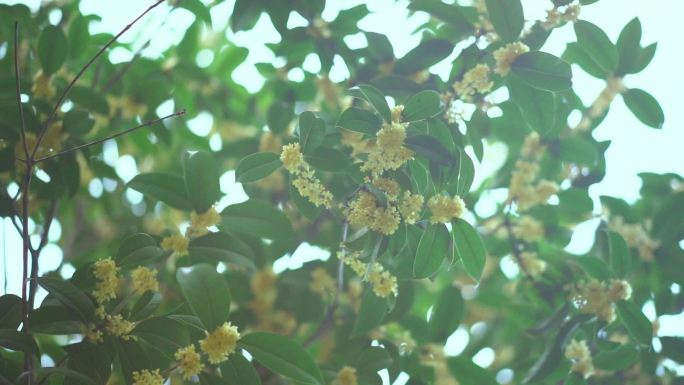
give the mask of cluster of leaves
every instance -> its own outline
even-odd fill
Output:
[[[576,225],[597,214],[588,189],[606,176],[605,152],[611,143],[597,141],[592,135],[618,94],[641,123],[659,129],[665,118],[656,100],[644,90],[624,87],[623,78],[644,70],[656,52],[656,44],[642,47],[639,19],[627,23],[615,44],[597,25],[576,18],[576,10],[596,1],[552,0],[548,19],[526,23],[521,0],[487,0],[470,7],[433,0],[413,0],[408,8],[432,16],[419,30],[422,42],[399,59],[385,35],[359,30],[357,23],[369,13],[365,4],[342,10],[331,21],[322,19],[325,1],[236,0],[228,28],[248,32],[266,14],[282,41],[268,46],[280,63],[259,63],[256,67],[266,83],[252,94],[230,77],[249,52],[210,30],[215,11],[224,9],[223,1],[182,0],[147,11],[177,13],[196,18],[179,42],[154,59],[134,51],[131,61],[115,64],[104,54],[91,64],[104,47],[133,50],[107,33],[92,34],[89,27],[100,17],[80,13],[79,2],[47,2],[34,12],[22,5],[0,5],[0,216],[9,218],[28,241],[24,258],[30,257],[32,275],[24,270],[26,292],[0,296],[0,384],[134,384],[137,372],[158,369],[173,380],[209,384],[380,384],[383,370],[392,382],[405,372],[411,384],[497,384],[497,378],[518,383],[586,383],[614,384],[683,381],[662,365],[665,359],[683,363],[684,339],[660,336],[658,352],[653,348],[654,326],[640,309],[653,302],[657,316],[682,312],[681,241],[684,237],[684,179],[677,175],[642,174],[641,198],[633,203],[604,195],[594,245],[585,256],[565,252]],[[357,192],[366,191],[385,208],[391,194],[373,184],[361,169],[367,154],[357,155],[345,136],[375,147],[378,133],[398,120],[405,128],[410,160],[383,174],[406,193],[462,197],[469,212],[436,224],[422,207],[414,224],[403,220],[390,235],[350,225],[344,210]],[[86,338],[91,327],[106,330],[95,295],[94,264],[109,256],[124,274],[141,265],[158,269],[159,292],[131,293],[127,287],[107,311],[135,324],[129,334]],[[241,333],[236,352],[217,365],[208,365],[193,380],[180,380],[176,351],[200,340],[229,320]],[[507,191],[515,182],[521,160],[530,149],[530,138],[536,139],[536,177],[562,186],[553,197],[526,209],[515,194],[497,202],[490,212],[474,209],[496,191]],[[631,284],[632,295],[612,302],[618,319],[603,319],[573,300],[574,290],[588,282],[624,282]],[[296,142],[311,173],[332,196],[334,204],[326,208],[302,196],[283,167],[281,148]],[[62,267],[39,277],[38,268],[52,222],[60,222],[63,233],[58,243],[74,275],[64,277]],[[206,113],[213,118],[212,136],[194,135],[179,118],[150,126],[142,122],[158,122],[157,108],[170,103],[184,109],[188,120]],[[571,64],[608,84],[596,101],[587,105],[573,92]],[[99,139],[132,127],[141,129],[118,138],[115,146],[145,172],[126,179]],[[563,351],[572,339],[587,341],[596,373],[581,375]],[[472,183],[489,146],[497,142],[508,148],[502,166],[476,186]],[[332,256],[273,273],[274,266],[311,244]],[[576,38],[559,58],[541,50],[555,28],[574,28]],[[454,83],[465,82],[480,65],[489,67],[487,90],[461,95]],[[377,263],[398,282],[393,294],[380,297],[368,281]],[[225,206],[221,180],[232,170],[249,199]],[[465,348],[455,357],[443,353],[448,338],[458,331],[468,336]],[[327,77],[338,57],[351,74],[345,84],[336,84]],[[459,47],[446,81],[427,69],[449,57]],[[367,272],[360,275],[339,256],[356,251]],[[494,349],[497,358],[483,368],[472,361],[482,349]],[[503,66],[500,51],[521,42],[526,48]],[[193,221],[218,207],[217,219],[198,231]],[[522,233],[524,219],[540,224],[541,235],[533,239]],[[349,49],[344,37],[362,32],[368,45]],[[322,63],[317,74],[301,69],[310,54]],[[545,268],[533,272],[524,256],[533,253]],[[293,11],[307,21],[305,26],[287,28]],[[517,262],[520,275],[506,275],[506,261]],[[506,88],[510,97],[502,102],[488,94]],[[39,285],[48,293],[40,304],[33,304]],[[123,200],[125,190],[139,192],[144,198]],[[213,60],[202,66],[194,59],[209,52]],[[294,69],[304,73],[301,82],[288,79]],[[33,165],[25,154],[38,142]],[[572,112],[582,115],[579,124],[568,124]],[[15,46],[15,21],[22,29]],[[168,247],[175,234],[181,246]],[[107,191],[92,194],[98,184]]]

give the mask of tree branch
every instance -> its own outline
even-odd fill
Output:
[[[21,100],[20,81],[19,59],[18,58],[19,33],[18,31],[19,27],[19,23],[15,21],[14,30],[14,54],[15,76],[16,97],[17,105],[18,110],[20,115],[21,129],[20,131],[22,144],[24,149],[25,157],[28,158],[29,152],[26,140],[26,135],[25,120],[23,110],[23,105]]]

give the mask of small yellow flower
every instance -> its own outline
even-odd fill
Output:
[[[83,333],[86,338],[89,342],[95,343],[99,343],[103,342],[102,331],[97,329],[96,325],[92,323],[87,324],[89,325],[84,325],[83,328]]]
[[[622,300],[626,300],[630,298],[632,293],[632,287],[627,281],[612,279],[609,285],[607,294],[609,298],[612,302],[616,302]]]
[[[317,207],[322,206],[328,208],[332,207],[333,196],[331,192],[326,189],[322,184],[319,179],[315,177],[312,170],[309,170],[302,172],[297,176],[293,182],[293,184],[301,196],[306,198]]]
[[[571,370],[581,375],[586,379],[590,377],[594,374],[594,369],[591,356],[590,351],[584,340],[579,341],[573,340],[566,346],[565,353],[565,357],[573,361]]]
[[[210,363],[217,364],[226,360],[228,356],[234,352],[238,341],[240,337],[237,327],[233,326],[230,322],[227,322],[218,327],[213,331],[207,334],[205,338],[200,341],[201,350],[207,355]]]
[[[309,287],[311,291],[323,297],[331,294],[335,292],[336,288],[336,283],[334,278],[322,267],[319,267],[314,269],[311,273],[311,280],[309,284]]]
[[[213,226],[221,222],[221,217],[214,207],[210,207],[206,212],[199,214],[194,211],[191,214],[191,223],[188,229],[188,233],[193,236],[200,236],[207,233],[207,228]]]
[[[158,369],[153,370],[149,370],[145,369],[140,371],[133,371],[133,381],[134,381],[133,385],[163,385],[164,379],[161,375]]]
[[[395,180],[388,178],[380,177],[373,180],[373,185],[385,193],[385,194],[390,201],[396,201],[401,191],[399,184]]]
[[[463,99],[467,99],[476,93],[482,94],[491,90],[493,83],[489,77],[491,70],[487,64],[479,64],[474,67],[465,73],[462,80],[454,83],[453,86],[454,91]]]
[[[513,232],[515,236],[525,241],[529,242],[533,242],[541,240],[544,236],[544,229],[543,224],[532,217],[525,215],[520,218],[513,228]]]
[[[135,328],[135,323],[129,321],[124,319],[121,315],[117,314],[118,315],[107,315],[106,318],[107,321],[106,326],[106,330],[110,335],[120,337],[126,341],[132,337],[128,334]]]
[[[378,270],[375,269],[368,274],[368,281],[372,284],[374,293],[380,297],[387,297],[392,294],[396,295],[398,290],[397,279],[396,277],[391,275],[388,271]]]
[[[291,173],[297,173],[299,168],[304,164],[303,156],[301,152],[301,148],[299,143],[292,143],[283,146],[281,153],[280,158],[285,168]]]
[[[143,293],[147,291],[151,291],[155,292],[159,290],[159,284],[156,277],[157,275],[157,269],[150,269],[146,267],[141,266],[134,269],[131,275],[133,280],[133,289],[138,292]]]
[[[335,380],[335,385],[358,385],[358,381],[355,368],[347,366],[344,366],[337,374]]]
[[[176,234],[163,238],[161,244],[161,248],[166,251],[172,251],[181,256],[188,254],[189,239],[181,234]]]
[[[182,374],[183,379],[188,380],[200,373],[204,366],[201,361],[201,357],[196,351],[194,345],[190,345],[183,348],[178,349],[174,355],[175,360],[178,361],[178,367]]]
[[[541,180],[534,189],[537,195],[537,199],[541,202],[547,201],[552,195],[556,194],[559,190],[559,186],[554,182],[549,181],[545,180]]]
[[[520,257],[522,267],[525,271],[533,277],[535,277],[543,273],[546,269],[546,262],[542,260],[538,259],[537,254],[532,252],[521,252]]]
[[[51,82],[51,75],[46,75],[41,71],[36,73],[33,79],[32,96],[36,98],[44,99],[48,100],[52,98],[55,94],[55,89]]]
[[[101,304],[110,300],[116,298],[116,294],[119,284],[119,280],[118,273],[119,269],[111,258],[108,258],[100,260],[94,263],[93,268],[93,273],[97,280],[96,287],[93,294],[97,302]]]
[[[424,201],[424,197],[419,194],[413,194],[407,191],[404,194],[400,204],[398,208],[401,215],[404,220],[407,224],[413,224],[417,222],[420,218],[421,213]]]
[[[496,61],[496,65],[494,71],[502,76],[507,75],[514,61],[522,54],[529,52],[529,47],[520,42],[514,42],[508,44],[505,46],[494,51],[493,55]]]
[[[447,223],[454,218],[459,218],[465,213],[465,202],[458,196],[450,197],[439,194],[431,197],[428,201],[428,207],[432,214],[430,220],[431,223]]]

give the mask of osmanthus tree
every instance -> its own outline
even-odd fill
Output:
[[[17,384],[316,384],[359,385],[393,382],[416,384],[629,384],[680,383],[672,362],[684,363],[684,339],[656,336],[657,326],[640,311],[649,302],[657,316],[682,312],[684,180],[679,175],[642,174],[641,198],[633,203],[603,195],[597,208],[587,189],[604,178],[606,143],[592,137],[618,94],[640,122],[658,129],[665,119],[657,102],[644,90],[629,88],[625,78],[646,68],[657,45],[642,46],[639,19],[628,22],[615,43],[597,26],[581,19],[580,8],[595,1],[553,0],[543,21],[526,19],[520,0],[490,0],[449,4],[436,0],[411,1],[407,8],[432,16],[419,30],[421,43],[398,59],[386,35],[361,31],[356,25],[369,11],[360,4],[323,19],[324,1],[237,0],[232,10],[220,1],[183,0],[142,4],[118,35],[90,32],[100,17],[79,12],[79,2],[44,2],[35,12],[22,5],[0,5],[0,120],[1,214],[21,235],[23,252],[4,255],[11,268],[22,271],[22,291],[0,296],[0,384]],[[279,60],[256,65],[266,84],[251,94],[230,76],[249,53],[210,27],[212,20],[229,19],[231,31],[250,30],[264,13],[283,39],[267,46]],[[117,39],[133,25],[153,14],[178,13],[195,19],[179,43],[152,59]],[[571,64],[606,83],[605,88],[589,106],[573,92]],[[590,253],[582,256],[564,251],[577,224],[600,217]],[[304,243],[329,251],[330,257],[285,270],[273,268],[275,260],[287,258]],[[220,177],[233,169],[249,199],[225,206]],[[576,36],[560,58],[542,50],[555,28],[574,29]],[[41,254],[51,242],[62,248],[66,268],[40,275]],[[473,186],[474,176],[489,151],[484,148],[502,148],[500,167]],[[213,117],[211,135],[199,136],[186,129],[185,121],[201,114]],[[426,70],[456,52],[447,80]],[[125,181],[115,167],[118,154],[141,173]],[[334,61],[346,64],[350,78],[338,84],[328,77]],[[108,54],[113,47],[132,52],[131,61],[112,63]],[[361,32],[368,45],[350,49],[344,37]],[[300,68],[312,54],[321,62],[318,74]],[[451,335],[460,336],[462,350],[444,349]],[[293,11],[306,21],[305,26],[287,27]],[[494,352],[491,362],[472,361],[477,352]],[[51,225],[60,223],[60,239],[49,237]],[[156,114],[171,105],[179,111],[166,116]],[[41,302],[36,299],[40,287],[48,294]]]

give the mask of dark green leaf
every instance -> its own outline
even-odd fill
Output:
[[[331,172],[340,172],[346,170],[351,164],[349,156],[341,151],[331,147],[321,146],[304,156],[305,161],[315,168],[319,170]]]
[[[90,298],[81,290],[69,282],[63,281],[59,279],[48,277],[38,277],[38,282],[44,289],[54,296],[65,306],[69,308],[77,314],[81,320],[88,322],[94,314],[95,307]]]
[[[523,28],[524,22],[523,8],[520,0],[487,0],[485,1],[489,18],[497,33],[504,42],[513,42],[517,40]]]
[[[405,143],[406,147],[416,152],[417,155],[421,156],[444,165],[450,165],[455,163],[455,160],[451,153],[438,140],[431,136],[427,135],[413,135],[406,138]]]
[[[541,135],[551,132],[554,126],[556,115],[556,104],[554,95],[550,92],[529,86],[516,75],[513,74],[507,78],[507,84],[511,99],[520,110],[525,121],[530,128]]]
[[[284,213],[267,202],[253,199],[247,201],[229,206],[224,209],[221,214],[223,218],[223,227],[232,232],[251,235],[271,239],[281,239],[290,237],[292,234],[292,227],[289,220]]]
[[[446,254],[448,247],[448,231],[444,225],[438,224],[430,224],[425,229],[421,237],[417,247],[413,266],[413,276],[416,278],[427,278],[434,274],[440,267]]]
[[[211,16],[208,7],[199,0],[184,0],[179,3],[179,6],[188,10],[193,13],[196,17],[211,26]]]
[[[620,319],[630,335],[641,344],[650,346],[653,338],[653,327],[651,323],[648,319],[634,303],[623,300],[618,302],[617,303],[617,312]]]
[[[60,27],[51,25],[47,25],[43,30],[40,35],[38,43],[38,58],[44,73],[50,75],[56,72],[63,64],[65,62],[68,51],[68,42],[66,36]]]
[[[462,262],[467,273],[478,282],[482,274],[486,260],[486,253],[483,241],[477,231],[466,221],[460,218],[452,220],[452,231],[451,231],[454,249],[455,253]]]
[[[94,126],[95,122],[87,111],[79,109],[72,109],[64,114],[63,123],[65,131],[66,131],[72,135],[81,136],[87,134],[91,129]]]
[[[684,337],[673,337],[665,336],[659,338],[662,345],[662,349],[661,354],[681,364],[684,363]]]
[[[300,114],[299,119],[299,141],[303,153],[309,153],[316,149],[323,143],[326,133],[325,123],[323,119],[319,118],[313,113],[309,111],[305,111]]]
[[[219,181],[220,175],[220,168],[211,154],[200,151],[185,157],[183,163],[185,184],[188,197],[197,213],[205,213],[221,196]]]
[[[111,359],[103,347],[86,342],[82,342],[70,345],[64,347],[68,355],[67,367],[72,370],[80,373],[86,376],[96,385],[106,385],[111,374]]]
[[[274,133],[281,133],[285,132],[294,117],[294,112],[292,104],[281,102],[277,102],[272,104],[268,111],[267,121],[269,129]]]
[[[622,94],[624,102],[632,112],[641,122],[650,127],[659,129],[662,128],[664,121],[664,114],[662,109],[656,99],[648,93],[640,89],[630,89]]]
[[[612,231],[606,231],[609,249],[609,258],[608,258],[610,267],[613,274],[616,278],[624,278],[631,269],[632,259],[630,250],[625,241],[621,235]]]
[[[0,346],[12,350],[19,351],[23,351],[38,357],[40,356],[40,351],[32,335],[12,329],[0,329]]]
[[[463,30],[471,28],[473,27],[462,11],[460,6],[456,4],[446,4],[439,0],[415,0],[409,3],[408,8],[412,10],[424,11],[437,18],[447,23],[458,30]]]
[[[83,15],[79,15],[74,19],[72,20],[69,26],[68,39],[69,53],[71,57],[76,58],[80,57],[87,51],[91,37],[88,29],[89,27],[89,19]]]
[[[637,68],[642,53],[642,49],[640,43],[642,35],[642,28],[639,19],[636,17],[625,25],[618,38],[616,45],[618,51],[619,61],[618,67],[616,73],[621,74],[633,73],[634,69]]]
[[[240,340],[238,345],[244,349],[252,355],[254,359],[272,371],[285,377],[291,380],[295,383],[303,385],[323,385],[324,382],[319,369],[307,351],[299,345],[287,337],[269,333],[258,332],[245,335]]]
[[[230,384],[249,385],[260,385],[261,381],[259,376],[254,367],[245,357],[240,354],[232,354],[227,361],[223,362],[220,366],[222,378]]]
[[[7,294],[0,297],[0,328],[15,329],[18,327],[22,320],[21,305],[21,298],[12,294]]]
[[[599,155],[595,146],[587,139],[577,136],[570,136],[572,137],[565,138],[560,143],[560,159],[566,162],[587,165],[594,165],[598,160]]]
[[[414,121],[431,118],[439,114],[442,110],[440,94],[432,90],[425,90],[414,95],[406,102],[404,111],[403,112],[403,121],[411,122]]]
[[[417,47],[410,51],[396,62],[394,69],[395,73],[402,75],[409,75],[421,70],[427,69],[433,65],[438,63],[450,55],[454,47],[452,43],[446,40],[438,39],[430,39],[421,42]]]
[[[257,181],[268,176],[282,166],[282,162],[277,154],[270,152],[260,152],[249,155],[241,160],[236,169],[235,174],[236,181],[242,183],[249,183]]]
[[[132,339],[128,340],[114,339],[114,345],[117,355],[117,359],[125,380],[125,383],[129,384],[133,384],[133,372],[146,369],[150,369],[150,359],[141,346],[140,342]]]
[[[460,290],[450,284],[441,292],[435,304],[430,317],[429,322],[430,329],[435,341],[444,341],[458,328],[463,318],[465,304]]]
[[[356,336],[364,334],[375,328],[381,324],[388,312],[387,301],[385,298],[377,296],[369,286],[364,291],[358,315],[357,316],[352,334]]]
[[[626,345],[621,345],[611,351],[603,350],[591,358],[594,364],[599,369],[611,371],[616,371],[626,369],[636,362],[639,358],[639,351],[636,345],[632,344],[624,344]]]
[[[159,259],[163,254],[163,250],[158,247],[157,243],[150,235],[142,233],[137,233],[129,236],[124,239],[114,256],[117,265],[121,267],[135,267],[152,263]]]
[[[611,74],[617,68],[618,60],[618,54],[617,50],[604,31],[592,23],[583,20],[579,20],[574,23],[574,27],[579,47],[585,51],[591,58],[602,70],[605,75]]]
[[[192,311],[197,316],[208,331],[212,331],[227,321],[230,310],[230,304],[231,302],[229,289],[227,283],[221,274],[216,271],[215,267],[205,264],[199,264],[191,267],[179,269],[176,275],[181,291]]]
[[[213,264],[219,261],[237,264],[254,270],[255,266],[253,261],[254,257],[252,250],[243,242],[238,238],[230,234],[222,232],[213,232],[191,240],[188,249],[190,256],[194,258],[202,258]]]
[[[381,122],[376,115],[366,110],[354,107],[350,107],[342,113],[336,125],[337,127],[341,127],[352,131],[364,133],[365,134],[374,136],[381,126]]]
[[[140,321],[151,316],[154,312],[159,306],[161,302],[161,296],[158,292],[146,291],[136,302],[130,313],[129,320],[132,321]]]
[[[570,65],[557,57],[544,52],[537,51],[526,53],[518,57],[511,65],[511,71],[517,75],[531,86],[540,89],[555,92],[566,90],[572,86],[572,74]]]
[[[468,385],[497,385],[498,383],[495,378],[494,374],[472,362],[470,358],[463,356],[456,357],[450,357],[448,360],[448,366],[450,371],[454,376],[458,380],[459,384]]]
[[[190,211],[193,207],[188,196],[183,178],[172,174],[162,173],[147,173],[135,176],[132,180],[128,182],[127,187],[137,191],[148,197],[161,201],[172,207],[185,211]]]
[[[367,101],[373,108],[383,119],[386,122],[391,122],[391,112],[383,94],[376,88],[370,85],[362,84],[348,90],[348,93],[352,96]]]
[[[64,335],[81,333],[83,329],[84,324],[79,315],[69,308],[64,306],[43,305],[39,308],[32,311],[29,315],[28,322],[31,332],[55,335]]]

